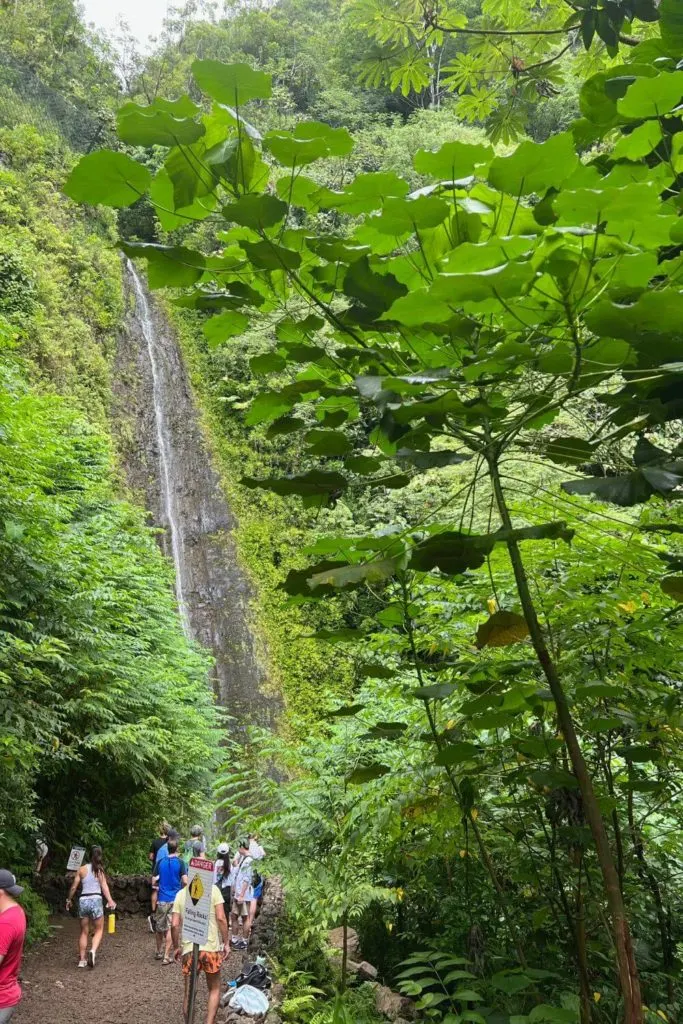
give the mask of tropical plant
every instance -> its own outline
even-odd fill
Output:
[[[325,507],[370,490],[413,487],[421,473],[465,465],[462,487],[418,515],[375,532],[325,538],[309,551],[321,561],[290,573],[284,590],[299,601],[365,590],[384,606],[373,617],[395,637],[392,664],[369,664],[367,675],[391,679],[396,669],[413,671],[428,728],[428,764],[443,772],[454,805],[487,873],[520,967],[528,966],[517,923],[478,815],[476,774],[478,749],[457,723],[440,725],[436,709],[449,693],[481,683],[480,700],[460,712],[485,745],[490,730],[509,730],[507,717],[477,720],[493,691],[486,676],[492,652],[524,643],[500,661],[500,677],[524,675],[507,706],[525,700],[542,724],[520,751],[522,758],[549,758],[553,767],[536,779],[557,804],[546,812],[558,830],[576,830],[577,906],[566,915],[576,950],[583,1019],[592,1013],[583,923],[585,860],[591,861],[593,896],[608,915],[625,1022],[643,1020],[643,1000],[624,894],[621,824],[614,805],[614,772],[630,774],[629,791],[659,781],[647,771],[649,722],[637,716],[624,743],[613,744],[617,715],[596,716],[597,755],[580,731],[576,703],[589,697],[572,647],[557,643],[553,618],[533,580],[561,577],[569,544],[582,542],[584,495],[628,509],[677,497],[683,474],[674,424],[680,417],[678,150],[675,113],[683,92],[676,63],[682,48],[676,11],[661,5],[661,39],[635,48],[625,71],[595,75],[583,88],[579,138],[606,138],[605,151],[584,164],[569,132],[498,157],[488,145],[453,142],[415,156],[415,168],[434,182],[415,194],[395,173],[361,174],[338,191],[318,186],[301,168],[349,153],[353,141],[345,130],[310,121],[258,138],[242,112],[247,102],[269,98],[269,76],[247,67],[200,59],[192,66],[197,87],[215,102],[211,113],[202,115],[189,99],[122,108],[118,134],[126,144],[167,146],[168,158],[153,180],[148,168],[120,151],[85,156],[67,180],[66,191],[77,201],[127,207],[148,191],[163,218],[220,219],[220,248],[213,253],[176,245],[123,243],[126,254],[147,259],[151,284],[185,289],[176,302],[208,314],[203,330],[210,344],[222,344],[256,322],[274,333],[273,351],[251,360],[254,374],[268,379],[245,414],[246,425],[269,424],[269,434],[303,434],[308,469],[285,476],[244,480],[244,485],[302,499],[305,506]],[[633,550],[651,585],[661,584],[668,605],[663,634],[677,626],[681,557],[664,542],[679,526],[643,510],[613,516],[611,531],[625,564]],[[489,615],[476,629],[476,650],[463,662],[427,642],[417,597],[453,582],[462,587],[490,586]],[[546,519],[542,504],[514,515],[521,471],[538,458],[548,468],[551,490],[572,520]],[[613,632],[604,651],[594,651],[599,700],[609,696]],[[372,651],[374,624],[321,634]],[[390,773],[385,762],[365,760],[345,778],[350,787]],[[370,738],[389,742],[405,731],[405,722],[378,721]],[[475,531],[475,497],[485,494],[487,523]],[[602,591],[604,568],[593,564],[587,591]],[[553,463],[574,472],[557,491]],[[504,590],[495,583],[502,552],[509,576]],[[432,677],[445,664],[453,672],[447,689]],[[271,161],[286,169],[270,189]],[[638,613],[638,603],[625,601],[625,615]],[[354,803],[339,819],[343,835]]]

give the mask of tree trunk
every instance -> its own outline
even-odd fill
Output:
[[[583,756],[560,677],[549,651],[537,615],[519,546],[516,540],[509,539],[507,546],[515,578],[517,589],[532,643],[555,703],[558,721],[582,797],[585,815],[591,830],[602,875],[604,890],[611,918],[620,986],[624,1003],[623,1024],[643,1024],[643,1013],[639,977],[618,874],[612,854],[606,829],[585,760]],[[513,528],[495,456],[488,455],[488,461],[496,503],[503,526],[509,530]]]

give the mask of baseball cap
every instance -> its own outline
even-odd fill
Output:
[[[5,891],[12,896],[18,896],[24,891],[23,887],[16,883],[16,877],[8,870],[4,869],[0,869],[0,889]]]
[[[226,854],[230,852],[230,848],[228,843],[222,842],[224,843],[219,844],[216,851],[220,854]]]

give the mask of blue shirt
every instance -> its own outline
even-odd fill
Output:
[[[159,888],[158,899],[160,903],[173,903],[178,892],[183,888],[182,877],[188,872],[183,860],[176,856],[167,856],[158,862],[157,868],[159,877]]]

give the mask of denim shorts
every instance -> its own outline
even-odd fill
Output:
[[[88,918],[92,920],[98,920],[104,916],[103,900],[101,895],[89,895],[80,897],[79,902],[78,914],[79,918]]]
[[[4,1008],[0,1008],[0,1024],[5,1024],[11,1020],[15,1012],[18,1008],[18,1004],[11,1007]]]

